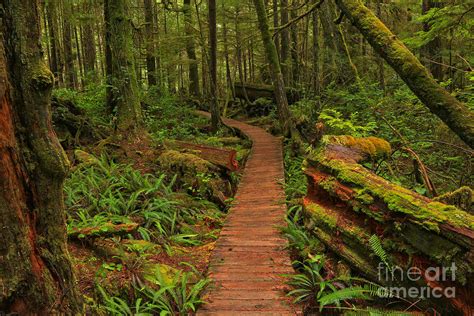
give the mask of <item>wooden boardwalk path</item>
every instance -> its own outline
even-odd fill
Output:
[[[207,303],[200,308],[197,315],[296,315],[283,291],[285,278],[280,275],[293,273],[289,256],[284,248],[286,241],[279,233],[277,226],[284,225],[284,215],[286,210],[284,190],[280,184],[284,178],[284,171],[281,139],[271,135],[260,128],[230,119],[222,119],[226,125],[239,129],[253,141],[252,152],[248,160],[235,198],[234,205],[230,210],[212,256],[210,266],[210,275],[215,285],[205,297]]]

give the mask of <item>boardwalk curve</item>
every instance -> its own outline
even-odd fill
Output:
[[[252,151],[247,163],[235,198],[234,205],[230,210],[211,258],[210,267],[210,276],[214,282],[214,286],[206,296],[207,303],[200,308],[197,315],[295,315],[283,291],[285,287],[283,275],[293,272],[288,252],[284,249],[286,241],[280,234],[277,227],[283,225],[286,208],[284,201],[285,195],[281,183],[284,178],[284,172],[281,140],[260,128],[230,119],[223,119],[224,124],[239,129],[253,141]],[[205,112],[199,112],[203,115],[209,115]]]

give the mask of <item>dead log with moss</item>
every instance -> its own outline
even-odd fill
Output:
[[[68,232],[68,239],[86,239],[103,238],[117,236],[125,236],[136,231],[140,225],[136,223],[118,224],[108,223],[99,226],[80,228],[75,228],[69,231]]]
[[[386,286],[411,287],[435,289],[439,287],[443,291],[454,287],[457,296],[429,301],[447,313],[457,312],[467,314],[474,309],[474,302],[470,299],[474,290],[474,216],[456,207],[432,200],[394,184],[380,177],[363,167],[360,163],[390,154],[390,145],[385,141],[374,137],[364,138],[356,138],[348,136],[324,136],[320,144],[309,156],[306,160],[305,172],[308,179],[308,190],[304,202],[305,226],[330,249],[345,260],[354,269],[373,281]],[[415,266],[423,276],[432,269],[439,267],[449,268],[455,265],[455,279],[442,280],[430,280],[424,276],[415,282],[407,281],[406,270]],[[387,277],[380,269],[380,262],[384,262],[393,267],[400,267],[405,270],[404,279]],[[386,254],[386,258],[381,258],[375,254],[373,242],[374,234],[381,243],[381,247]]]
[[[236,184],[231,182],[231,178],[228,173],[228,169],[212,163],[208,160],[204,159],[193,153],[185,152],[180,152],[176,150],[166,150],[159,156],[157,161],[161,169],[168,174],[175,175],[175,189],[186,191],[191,195],[203,197],[223,207],[226,207],[226,200],[233,195],[236,189]]]
[[[272,85],[258,84],[240,83],[238,82],[234,84],[235,94],[237,98],[245,100],[244,88],[246,92],[249,100],[253,102],[260,98],[275,99],[274,92],[274,88]],[[293,88],[285,88],[288,102],[290,104],[297,102],[300,98],[300,92]]]
[[[220,166],[229,170],[230,171],[235,171],[239,168],[237,160],[236,161],[237,154],[236,150],[202,145],[179,141],[167,141],[165,145],[169,148],[178,150],[183,151],[187,151],[195,155],[216,165]]]
[[[362,34],[370,44],[387,62],[399,75],[402,79],[419,99],[455,133],[468,145],[474,149],[474,113],[468,107],[446,91],[443,87],[438,84],[428,71],[415,56],[384,24],[372,11],[365,6],[361,0],[335,0],[338,6],[344,15],[348,17],[352,23]]]

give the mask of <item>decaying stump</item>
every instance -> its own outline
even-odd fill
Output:
[[[305,170],[308,180],[308,190],[304,202],[305,226],[332,251],[344,259],[353,269],[357,270],[371,280],[385,286],[396,287],[439,288],[443,291],[451,287],[455,287],[455,296],[432,300],[438,309],[454,315],[454,311],[467,315],[473,311],[474,303],[472,299],[474,292],[474,216],[453,206],[434,201],[390,182],[376,175],[359,164],[367,159],[375,159],[390,153],[390,145],[385,141],[374,137],[364,138],[355,138],[348,136],[324,136],[318,147],[306,160]],[[388,257],[386,261],[393,267],[400,267],[406,271],[401,279],[401,271],[395,272],[395,280],[385,274],[386,269],[380,268],[380,259],[374,252],[369,242],[373,235],[377,235]],[[440,267],[452,268],[453,263],[456,267],[454,281],[450,269],[447,279],[433,279],[425,275]],[[420,280],[413,282],[408,280],[406,272],[411,267],[420,271]]]
[[[254,101],[260,98],[274,99],[274,89],[272,85],[256,84],[245,83],[245,84],[238,82],[234,84],[235,91],[235,95],[237,98],[245,100],[244,87],[247,94],[249,101]],[[289,105],[296,102],[300,99],[300,92],[293,88],[286,88],[286,92]]]

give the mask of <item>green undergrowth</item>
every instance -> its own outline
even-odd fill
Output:
[[[99,226],[106,222],[112,222],[116,224],[129,223],[133,221],[141,223],[140,234],[144,240],[166,242],[173,240],[178,240],[183,244],[196,245],[202,243],[206,236],[201,234],[192,227],[198,223],[202,222],[204,218],[211,217],[219,220],[221,213],[216,205],[208,201],[197,199],[184,193],[173,192],[173,186],[176,179],[167,180],[167,175],[162,173],[150,174],[142,174],[129,165],[117,164],[103,156],[93,165],[79,165],[66,181],[65,186],[65,202],[68,209],[68,229],[95,226]]]
[[[68,231],[93,227],[105,227],[109,223],[117,224],[138,223],[139,227],[136,231],[121,237],[117,236],[99,243],[95,247],[105,247],[106,252],[112,251],[112,256],[102,257],[95,253],[90,254],[95,260],[88,263],[93,264],[101,263],[95,273],[95,289],[89,293],[92,307],[95,303],[94,313],[129,315],[177,315],[185,315],[196,308],[201,302],[200,293],[210,281],[200,273],[178,265],[181,256],[206,246],[217,238],[223,215],[222,211],[212,202],[191,196],[174,186],[176,179],[158,171],[153,174],[143,174],[129,165],[115,163],[103,156],[92,164],[78,165],[65,182],[65,202],[67,210]],[[160,263],[161,257],[171,261],[171,266],[161,273],[163,267],[167,267],[168,263],[160,265],[160,269],[150,269],[146,267]],[[127,284],[119,285],[114,278],[131,279]],[[90,242],[89,235],[79,236],[79,241]]]
[[[83,91],[80,91],[64,88],[57,89],[53,90],[53,97],[63,100],[72,102],[79,108],[85,111],[87,118],[89,118],[96,124],[110,125],[111,119],[109,115],[107,115],[107,110],[105,106],[106,92],[106,88],[105,84],[90,84],[85,87]]]

